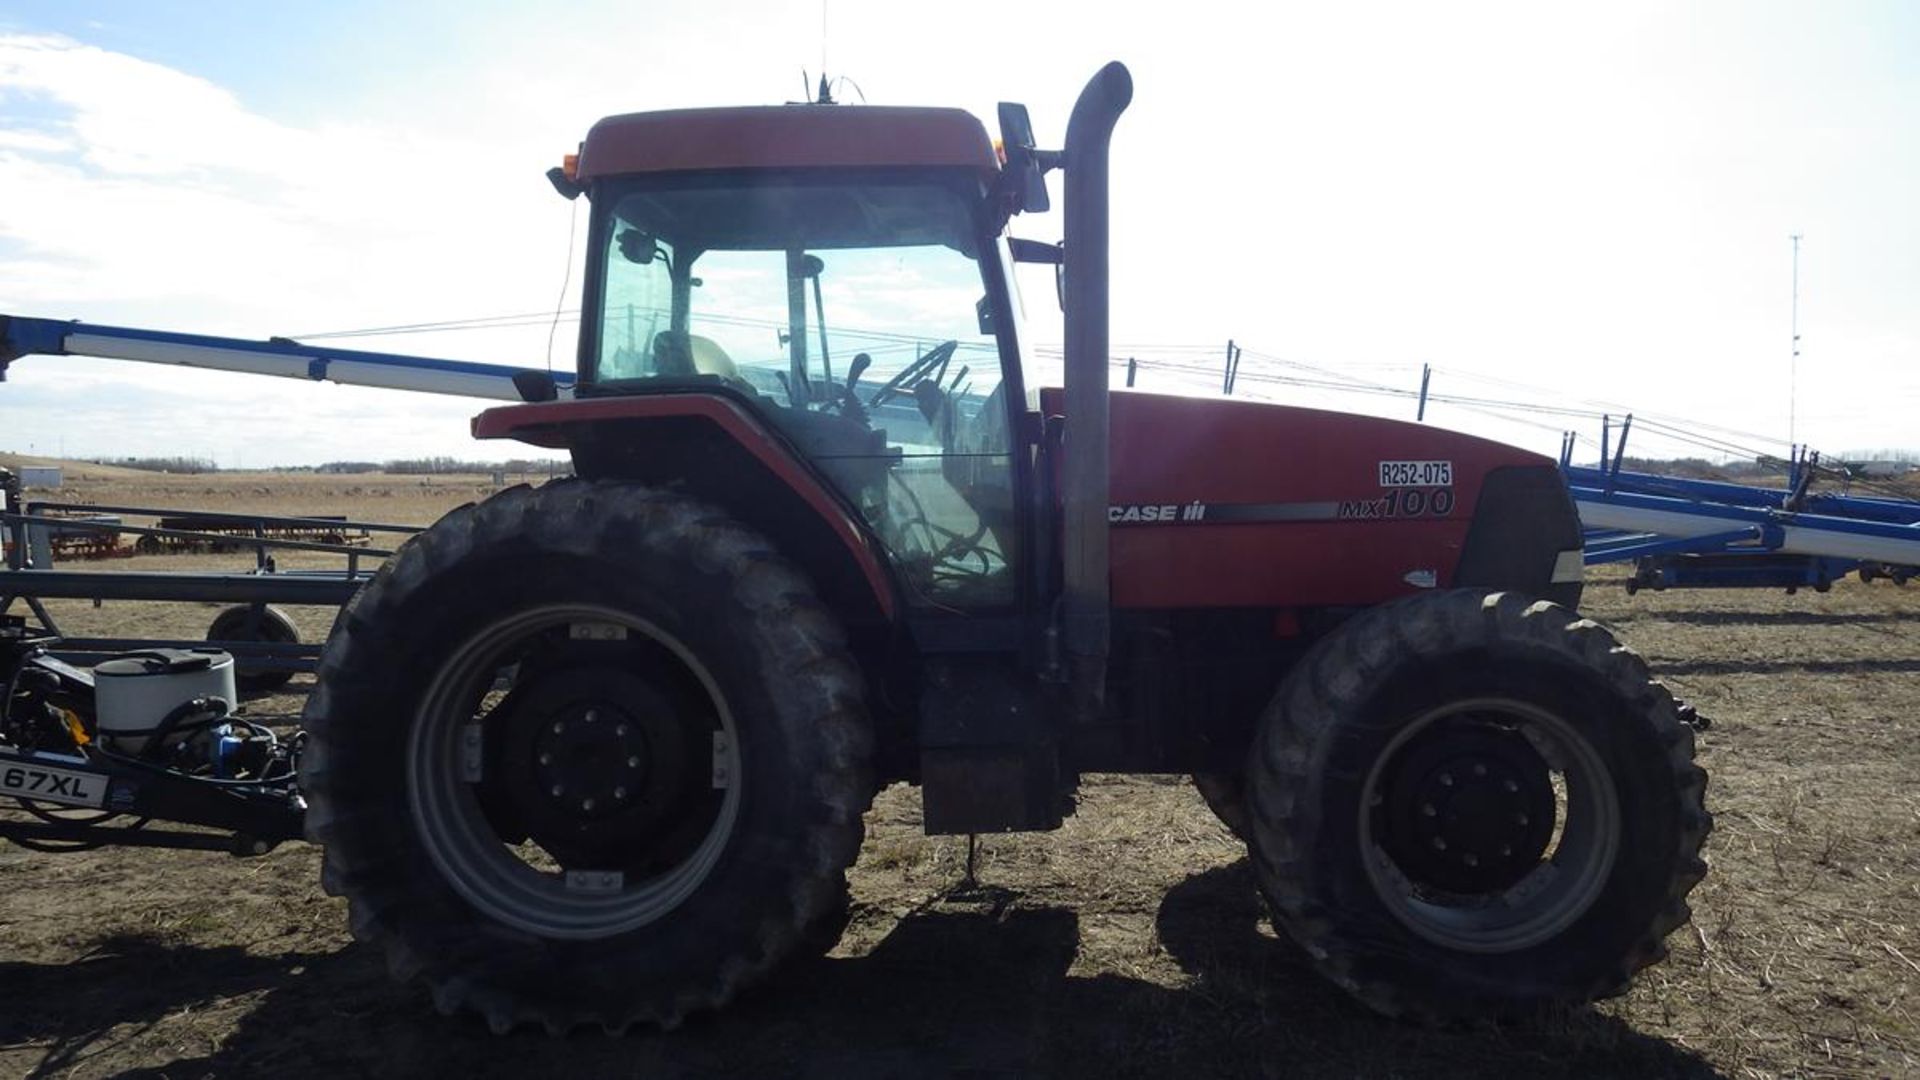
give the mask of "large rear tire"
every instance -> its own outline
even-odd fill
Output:
[[[588,1023],[618,1032],[635,1022],[671,1028],[691,1012],[718,1007],[794,953],[830,948],[871,792],[871,740],[859,674],[837,623],[802,575],[761,538],[709,506],[636,484],[563,480],[538,489],[517,488],[453,512],[404,547],[340,614],[304,718],[311,739],[302,761],[309,838],[325,847],[324,886],[347,899],[355,937],[381,946],[396,977],[425,981],[441,1011],[476,1010],[499,1032],[530,1022],[558,1033]]]
[[[1529,603],[1517,595],[1461,591],[1428,594],[1365,612],[1319,643],[1284,682],[1256,737],[1248,774],[1256,873],[1280,924],[1328,977],[1381,1013],[1431,1019],[1514,1016],[1619,993],[1635,972],[1665,956],[1664,937],[1690,918],[1685,898],[1707,869],[1699,853],[1712,822],[1703,805],[1705,774],[1693,761],[1693,733],[1639,657],[1599,626],[1551,603]]]

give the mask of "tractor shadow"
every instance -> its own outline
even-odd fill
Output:
[[[1714,1076],[1701,1058],[1590,1010],[1524,1027],[1436,1030],[1379,1020],[1313,973],[1298,949],[1265,933],[1263,912],[1244,862],[1193,876],[1171,890],[1156,914],[1160,943],[1190,977],[1175,988],[1117,974],[1074,975],[1081,926],[1070,909],[1022,905],[1014,893],[963,898],[980,910],[910,912],[867,955],[802,963],[720,1015],[693,1020],[678,1032],[611,1038],[592,1032],[557,1040],[530,1029],[495,1038],[474,1018],[439,1018],[420,992],[391,986],[371,950],[353,947],[329,955],[254,957],[239,949],[124,948],[112,958],[59,966],[0,964],[15,1010],[0,1027],[9,1043],[47,1047],[35,1074],[100,1073],[130,1025],[149,1027],[234,996],[257,995],[257,1003],[189,1040],[170,1033],[163,1045],[190,1050],[169,1064],[117,1072],[121,1076],[394,1076],[901,1077],[1328,1076]]]
[[[1920,658],[1778,659],[1752,657],[1739,659],[1674,660],[1654,658],[1648,664],[1657,676],[1689,676],[1755,674],[1775,675],[1790,674],[1825,675],[1874,674],[1894,674],[1920,672]]]
[[[1644,610],[1622,613],[1609,618],[1608,622],[1624,625],[1636,622],[1667,623],[1702,626],[1841,626],[1845,627],[1920,624],[1920,613],[1900,612],[1833,612],[1810,610],[1752,611],[1702,610]]]
[[[82,959],[62,964],[0,961],[0,987],[5,987],[6,1007],[0,1011],[0,1047],[16,1052],[31,1049],[41,1055],[26,1076],[64,1076],[85,1068],[89,1058],[113,1058],[113,1048],[139,1042],[165,1021],[236,998],[298,983],[308,967],[333,963],[327,954],[251,955],[238,946],[210,948],[179,945],[144,936],[128,935],[104,939]]]

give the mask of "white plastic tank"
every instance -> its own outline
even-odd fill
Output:
[[[136,755],[143,751],[155,729],[177,708],[200,697],[219,698],[230,708],[238,704],[233,658],[223,650],[207,648],[184,649],[158,648],[115,656],[94,666],[96,721],[100,736],[116,751]],[[189,730],[168,737],[168,743],[189,735]]]

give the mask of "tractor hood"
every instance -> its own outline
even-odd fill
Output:
[[[1465,585],[1518,589],[1558,599],[1578,590],[1580,531],[1573,505],[1551,459],[1497,442],[1421,424],[1258,402],[1117,392],[1111,397],[1111,569],[1114,605],[1123,608],[1367,605],[1428,589]],[[1048,413],[1064,406],[1062,395],[1050,389],[1041,396]]]

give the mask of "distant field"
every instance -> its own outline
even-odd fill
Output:
[[[1180,778],[1087,777],[1078,812],[1058,833],[982,839],[978,890],[958,891],[965,840],[919,835],[917,791],[900,787],[881,794],[853,880],[854,921],[834,955],[674,1034],[554,1039],[530,1031],[496,1039],[472,1018],[441,1019],[421,993],[389,984],[379,956],[350,942],[343,905],[321,894],[315,852],[294,844],[260,859],[125,850],[51,856],[0,847],[0,1073],[72,1076],[608,1075],[889,1077],[904,1076],[1853,1076],[1920,1075],[1920,588],[1844,581],[1828,594],[1741,591],[1626,595],[1615,574],[1590,587],[1587,608],[1648,657],[1656,672],[1715,722],[1699,742],[1717,827],[1708,845],[1714,871],[1695,893],[1695,920],[1625,999],[1516,1027],[1436,1031],[1382,1021],[1354,1007],[1266,925],[1242,851]],[[492,490],[488,479],[242,474],[167,476],[82,467],[62,495],[97,502],[176,503],[421,523]],[[199,634],[210,605],[56,604],[73,630]],[[115,564],[132,570],[246,564],[246,557],[160,556]],[[306,683],[248,705],[256,716],[295,715]],[[330,612],[304,611],[303,632],[324,634]]]
[[[60,490],[33,489],[26,494],[29,499],[168,507],[290,515],[342,515],[393,524],[428,524],[451,507],[495,491],[488,475],[404,476],[378,473],[350,475],[264,472],[224,472],[197,474],[167,474],[85,463],[61,462],[65,484]],[[0,454],[0,467],[15,468],[20,460]],[[508,481],[545,480],[544,474],[533,477],[508,476]]]

